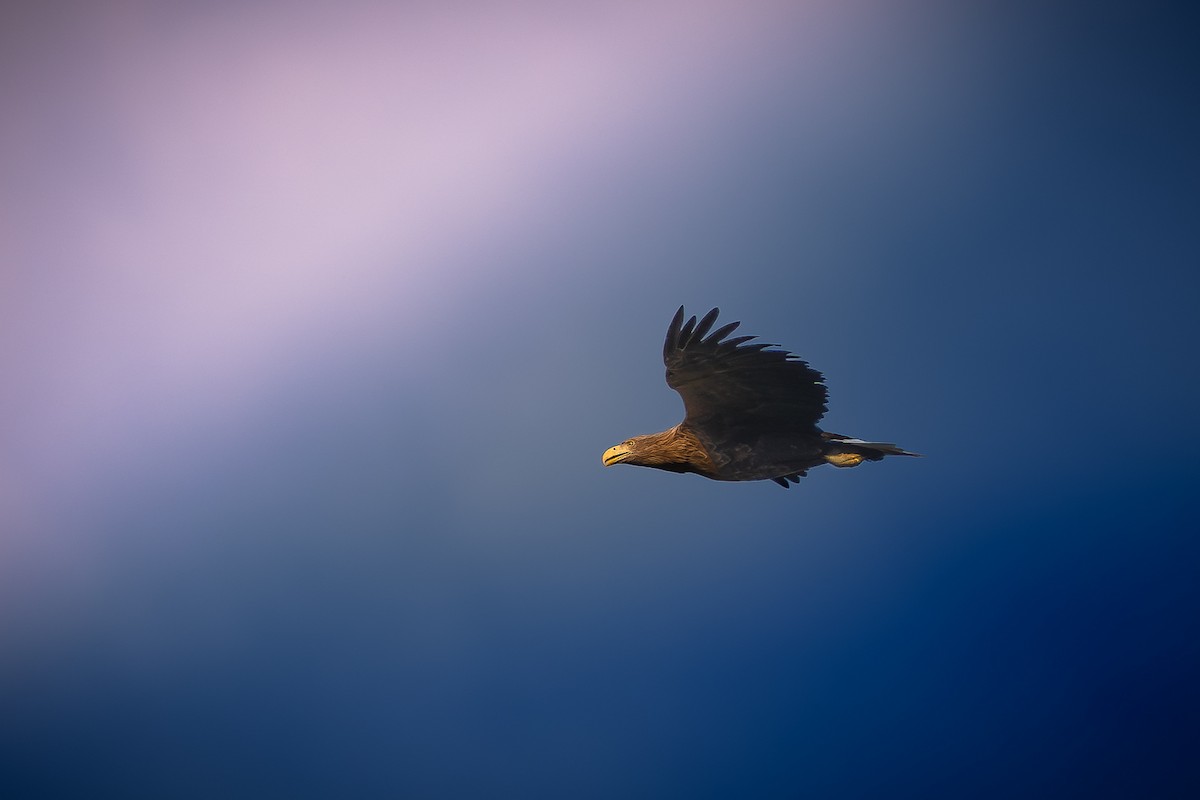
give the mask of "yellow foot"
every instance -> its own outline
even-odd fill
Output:
[[[843,453],[841,454],[831,454],[824,457],[826,461],[836,467],[843,468],[855,467],[862,463],[864,459],[862,455],[854,453]]]

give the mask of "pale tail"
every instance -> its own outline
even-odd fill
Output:
[[[826,432],[822,432],[822,437],[833,444],[845,446],[849,452],[868,451],[862,454],[874,460],[887,455],[899,455],[920,457],[920,454],[904,450],[893,443],[875,442],[870,442],[859,439]]]

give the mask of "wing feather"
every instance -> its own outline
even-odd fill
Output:
[[[715,341],[721,341],[742,324],[738,321],[735,322],[729,323],[713,332],[710,338]],[[739,339],[751,339],[756,337],[739,337]]]
[[[682,305],[674,316],[669,326],[664,346],[664,360],[668,358],[672,352],[679,348],[679,337],[684,316],[684,308]]]
[[[729,430],[753,426],[782,430],[811,429],[826,411],[827,392],[821,375],[796,355],[769,343],[749,343],[755,336],[740,336],[726,340],[727,336],[739,326],[737,322],[724,325],[708,335],[720,312],[715,307],[699,320],[694,315],[684,324],[684,309],[680,306],[668,329],[663,349],[667,384],[681,394],[686,410],[685,422],[695,427],[714,427]]]
[[[703,317],[692,332],[691,341],[701,341],[707,335],[718,315],[719,309],[713,308]]]
[[[692,315],[684,325],[679,334],[679,347],[686,347],[691,341],[693,331],[697,322],[697,318]]]

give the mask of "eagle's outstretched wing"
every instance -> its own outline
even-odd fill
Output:
[[[778,345],[758,343],[746,344],[757,336],[742,336],[726,339],[741,323],[732,322],[710,332],[720,311],[715,307],[698,321],[694,315],[684,323],[684,309],[681,305],[669,327],[663,349],[667,384],[682,396],[686,411],[685,423],[697,427],[716,427],[727,431],[735,428],[756,427],[785,431],[812,429],[826,410],[827,392],[822,375],[789,351],[768,349]]]

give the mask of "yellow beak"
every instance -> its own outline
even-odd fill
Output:
[[[604,466],[610,466],[623,462],[630,454],[630,449],[622,444],[608,448],[603,454],[602,459]]]

